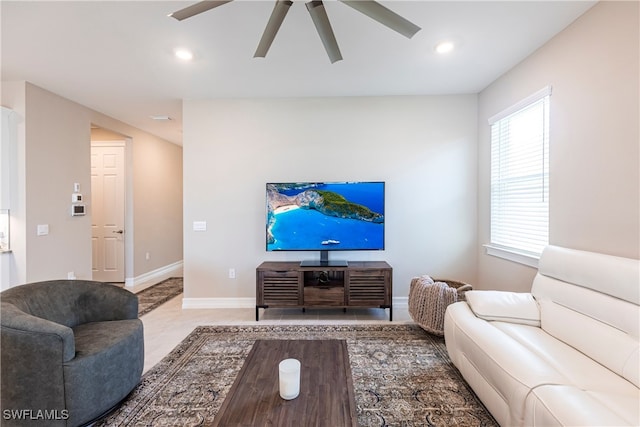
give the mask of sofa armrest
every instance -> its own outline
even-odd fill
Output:
[[[4,409],[16,409],[65,410],[64,366],[75,357],[75,340],[72,328],[25,313],[13,304],[2,302],[0,316],[1,320],[0,385],[2,392],[0,396],[0,405]],[[30,425],[66,425],[65,421],[54,423],[50,420],[26,422]],[[13,425],[18,424],[7,422]]]
[[[539,307],[536,301],[530,293],[521,293],[502,291],[468,291],[466,294],[466,302],[477,317],[489,321],[500,321],[540,327],[540,312]]]
[[[46,348],[46,352],[58,354],[59,363],[67,362],[75,357],[75,340],[72,328],[54,322],[31,315],[8,303],[2,303],[0,319],[2,328],[2,341],[3,353],[12,351],[12,349],[26,346],[36,346],[32,348],[22,348],[22,354],[40,357],[42,350]]]

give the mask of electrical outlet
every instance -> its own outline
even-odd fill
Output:
[[[235,279],[236,277],[236,272],[234,268],[230,268],[228,272],[228,277],[231,279]]]
[[[150,260],[150,253],[148,252],[145,253],[145,258],[146,260]]]
[[[75,272],[71,271],[67,273],[67,279],[70,280],[74,280],[76,279]]]

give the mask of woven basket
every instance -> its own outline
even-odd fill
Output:
[[[432,279],[436,282],[443,282],[451,287],[456,289],[457,293],[457,301],[466,301],[465,292],[472,289],[472,285],[464,282],[456,281],[448,279]]]
[[[466,283],[447,279],[433,279],[427,275],[413,278],[410,285],[408,304],[409,313],[413,320],[426,331],[435,335],[444,336],[444,316],[447,306],[458,301],[466,301],[465,292],[472,289],[471,285]]]

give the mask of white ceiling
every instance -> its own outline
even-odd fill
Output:
[[[13,1],[1,0],[2,81],[25,80],[100,112],[178,144],[182,143],[182,100],[245,97],[356,96],[477,93],[538,48],[592,6],[594,1],[380,1],[386,6],[423,28],[409,40],[336,0],[326,0],[325,6],[344,59],[334,64],[330,63],[302,0],[294,2],[266,58],[252,58],[273,7],[273,1],[237,0],[180,22],[166,15],[196,1]],[[435,43],[447,39],[454,40],[458,48],[448,55],[438,55],[433,50]],[[173,55],[174,49],[182,46],[194,50],[195,58],[191,63],[180,62]],[[173,118],[169,123],[150,120],[150,115],[167,115]]]

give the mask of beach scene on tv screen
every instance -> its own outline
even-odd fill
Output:
[[[267,251],[285,250],[384,250],[384,182],[345,182],[343,183],[281,183],[267,184]]]

